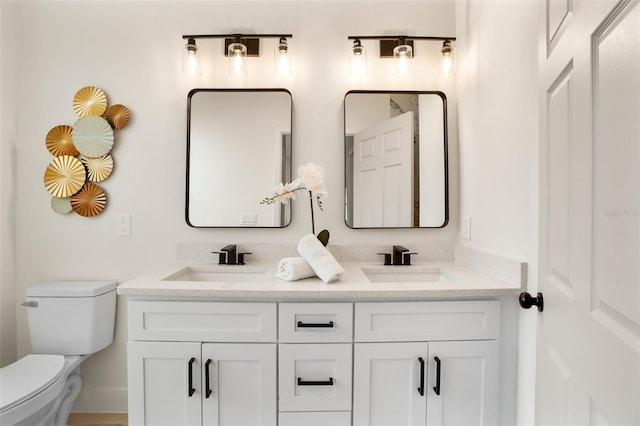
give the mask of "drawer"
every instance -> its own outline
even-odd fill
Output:
[[[353,305],[349,303],[279,303],[279,336],[280,342],[290,343],[307,342],[351,342],[353,325],[352,318]]]
[[[279,411],[349,411],[351,407],[352,377],[352,344],[279,344]]]
[[[190,341],[241,342],[276,342],[277,307],[275,303],[249,303],[182,301],[128,301],[128,320],[129,340]]]
[[[279,420],[278,425],[283,426],[351,426],[351,412],[347,411],[342,412],[287,412],[279,413]]]
[[[354,333],[356,342],[413,341],[470,340],[499,339],[500,304],[499,300],[470,300],[462,301],[389,302],[381,303],[355,303],[355,329]]]

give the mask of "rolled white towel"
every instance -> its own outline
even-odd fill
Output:
[[[325,248],[315,235],[310,234],[305,236],[299,241],[297,249],[300,254],[308,263],[320,279],[326,283],[328,283],[339,279],[344,275],[345,271],[330,252]]]
[[[293,281],[316,276],[315,272],[304,258],[300,257],[288,257],[280,260],[277,267],[277,271],[275,277],[287,281]]]

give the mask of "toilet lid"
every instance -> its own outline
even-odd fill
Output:
[[[0,369],[0,411],[3,412],[13,407],[30,398],[56,381],[63,373],[65,357],[61,355],[35,354],[30,354],[15,362],[7,366]]]

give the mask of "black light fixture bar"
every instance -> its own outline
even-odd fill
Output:
[[[196,39],[201,38],[247,38],[279,38],[283,37],[287,38],[291,38],[294,36],[291,34],[249,34],[233,33],[228,34],[210,34],[188,35],[183,35],[182,38],[185,39],[192,38]]]
[[[209,34],[183,35],[183,39],[225,38],[224,49],[224,55],[228,57],[228,47],[231,43],[240,42],[247,47],[247,56],[252,57],[258,57],[260,53],[259,44],[259,39],[264,38],[292,38],[293,34],[250,34],[233,33],[229,34]]]
[[[451,41],[455,41],[457,39],[454,37],[428,36],[412,36],[404,35],[388,36],[348,36],[348,40],[357,40],[355,39],[364,40],[397,40],[401,39],[412,40],[430,40],[443,41],[447,40]]]
[[[414,40],[446,41],[455,41],[456,37],[425,36],[416,36],[400,35],[394,36],[392,35],[386,36],[348,36],[348,40],[379,40],[380,52],[380,58],[393,58],[393,51],[395,47],[401,44],[410,45],[415,56],[415,51]]]

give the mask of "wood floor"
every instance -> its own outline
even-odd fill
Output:
[[[68,426],[127,426],[128,424],[127,413],[71,413],[67,422]]]

